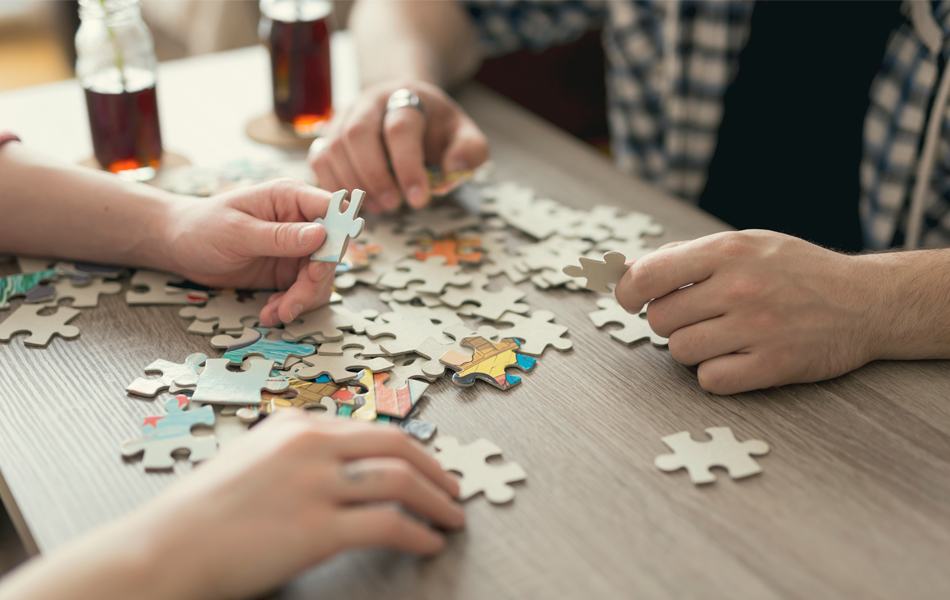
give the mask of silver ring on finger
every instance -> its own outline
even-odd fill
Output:
[[[419,96],[410,90],[405,88],[401,88],[392,93],[388,99],[386,107],[386,113],[399,109],[408,107],[417,109],[425,117],[426,114],[424,106]]]

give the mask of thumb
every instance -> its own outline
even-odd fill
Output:
[[[264,257],[302,257],[312,253],[322,246],[326,238],[326,231],[323,225],[312,223],[276,223],[259,221],[256,227],[249,232],[244,242],[254,255]]]
[[[442,166],[443,172],[447,174],[476,168],[487,160],[489,154],[487,141],[485,136],[473,121],[467,118],[463,118],[448,145],[443,155]]]

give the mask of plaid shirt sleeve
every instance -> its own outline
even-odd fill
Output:
[[[488,56],[500,56],[526,47],[534,52],[540,52],[552,46],[568,43],[578,38],[587,31],[601,27],[605,21],[606,9],[603,1],[557,0],[541,2],[534,1],[490,0],[464,0],[463,4],[477,30],[483,49]]]

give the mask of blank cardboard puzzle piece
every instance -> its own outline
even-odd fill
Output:
[[[377,343],[372,341],[368,336],[357,334],[346,334],[342,340],[324,343],[319,346],[318,354],[331,356],[336,355],[336,356],[343,355],[345,350],[354,348],[358,348],[360,356],[368,357],[383,356],[388,354],[381,349]]]
[[[432,380],[442,376],[446,367],[439,359],[446,351],[453,350],[463,355],[468,352],[456,341],[473,334],[470,327],[461,323],[456,316],[452,320],[444,319],[438,314],[433,318],[423,317],[406,317],[403,313],[386,313],[380,317],[380,322],[367,330],[368,335],[373,338],[384,336],[379,342],[380,347],[390,355],[401,355],[412,352],[427,359],[416,366],[425,378]]]
[[[230,360],[223,359],[207,359],[204,370],[199,377],[192,399],[200,402],[220,404],[259,405],[262,401],[261,391],[265,389],[274,392],[286,389],[289,385],[287,377],[270,375],[274,365],[272,360],[251,360],[249,369],[237,372],[229,370]]]
[[[485,289],[489,282],[484,274],[479,273],[474,276],[472,284],[463,288],[452,288],[443,293],[439,298],[446,305],[457,309],[458,314],[496,321],[506,312],[517,313],[525,313],[530,310],[530,306],[519,301],[527,295],[523,290],[510,286],[506,286],[497,291],[489,291]]]
[[[258,322],[260,312],[267,303],[267,296],[263,294],[252,295],[235,293],[224,293],[211,297],[203,307],[193,306],[186,306],[179,311],[179,315],[184,318],[193,318],[201,322],[213,322],[219,332],[239,332],[243,331],[248,321]]]
[[[499,337],[506,338],[515,338],[521,340],[521,345],[517,352],[536,357],[541,355],[548,346],[552,346],[560,351],[566,351],[572,348],[572,341],[562,337],[568,330],[567,326],[558,325],[553,322],[555,316],[551,311],[537,310],[529,317],[511,313],[507,313],[500,319],[500,323],[511,323],[512,327],[498,330]]]
[[[156,360],[144,368],[144,373],[160,373],[160,377],[155,379],[137,378],[125,388],[127,392],[148,397],[154,397],[160,392],[175,385],[179,388],[195,387],[198,380],[198,370],[201,364],[207,360],[207,356],[202,353],[193,353],[187,357],[183,363],[176,363],[161,359]]]
[[[27,274],[36,273],[49,270],[56,264],[57,260],[50,258],[20,256],[16,256],[16,261],[19,269],[22,274]]]
[[[248,345],[234,349],[230,349],[221,357],[230,360],[232,364],[241,364],[247,356],[258,356],[274,361],[275,365],[280,366],[291,356],[303,357],[312,354],[316,351],[316,346],[309,344],[288,342],[281,339],[277,340],[272,340],[265,337],[268,332],[268,328],[255,328],[260,338]],[[250,337],[250,333],[245,332],[240,338]]]
[[[507,503],[514,498],[515,490],[508,484],[526,480],[526,472],[517,462],[509,462],[500,465],[487,463],[488,458],[501,455],[502,451],[497,445],[483,438],[466,445],[460,445],[455,437],[441,436],[433,442],[437,451],[435,456],[444,470],[454,472],[460,475],[460,489],[459,500],[464,501],[483,491],[487,500],[495,504]]]
[[[405,216],[404,220],[406,224],[404,231],[407,235],[417,237],[423,234],[428,234],[433,237],[438,238],[467,229],[478,228],[482,221],[476,216],[468,214],[464,209],[457,205],[443,205],[414,211]]]
[[[72,308],[87,308],[98,307],[99,295],[116,295],[123,289],[119,282],[105,282],[100,279],[92,278],[87,284],[79,285],[70,280],[60,280],[53,284],[56,291],[56,300],[72,299]]]
[[[126,300],[129,305],[165,305],[194,304],[193,300],[189,298],[188,290],[170,288],[169,284],[173,282],[182,282],[183,278],[172,275],[143,269],[138,269],[131,279],[131,288],[126,294]]]
[[[612,230],[612,237],[619,240],[628,241],[636,240],[645,235],[654,236],[658,236],[663,234],[663,227],[653,221],[652,216],[637,212],[631,212],[627,214],[610,220],[609,223]]]
[[[696,442],[687,430],[661,438],[674,453],[658,456],[655,460],[655,465],[660,469],[667,472],[686,468],[693,483],[697,484],[710,483],[717,479],[709,468],[715,466],[726,468],[733,479],[743,478],[762,472],[761,468],[751,455],[763,455],[769,452],[768,443],[758,440],[737,441],[729,427],[711,427],[705,429],[712,441]]]
[[[50,307],[36,304],[24,304],[19,307],[0,323],[0,341],[8,341],[15,335],[19,333],[27,333],[31,334],[23,341],[27,346],[46,346],[54,335],[58,335],[69,340],[80,335],[79,327],[67,324],[81,312],[79,310],[63,306],[57,308],[55,313],[48,315],[40,315],[39,312]]]
[[[589,250],[591,246],[590,242],[577,239],[568,239],[556,235],[545,240],[532,244],[527,244],[519,247],[518,252],[522,257],[522,268],[526,271],[541,271],[531,279],[539,288],[544,289],[573,283],[576,281],[570,276],[565,274],[562,270],[564,266]]]
[[[378,223],[370,230],[364,231],[361,235],[361,239],[369,244],[377,245],[382,249],[371,261],[367,268],[345,273],[338,273],[334,281],[335,288],[346,290],[352,287],[357,283],[362,283],[366,285],[375,285],[382,276],[393,269],[396,263],[412,254],[414,249],[409,246],[410,236],[396,231],[397,225],[388,222]]]
[[[461,273],[461,267],[446,265],[446,257],[438,256],[431,256],[424,261],[420,261],[413,258],[403,260],[396,264],[396,268],[384,274],[377,283],[381,286],[396,289],[402,289],[412,282],[419,282],[416,292],[422,294],[439,295],[447,285],[464,286],[472,282],[472,276]]]
[[[344,350],[343,355],[313,355],[305,357],[301,360],[309,366],[296,370],[296,377],[303,379],[314,379],[324,374],[329,375],[334,382],[348,381],[358,377],[358,373],[351,370],[356,369],[368,369],[375,372],[388,370],[393,367],[393,363],[383,357],[361,357],[356,349]]]
[[[213,435],[203,436],[195,436],[191,433],[194,426],[212,426],[215,422],[213,407],[207,406],[191,410],[185,410],[189,403],[188,396],[178,395],[167,400],[165,404],[167,415],[146,417],[141,427],[141,437],[123,443],[121,447],[123,456],[128,457],[143,454],[142,464],[146,470],[169,469],[174,466],[175,459],[173,455],[176,451],[188,450],[191,463],[211,458],[217,451],[217,440]]]
[[[611,238],[613,220],[619,217],[619,209],[610,206],[598,205],[587,211],[577,211],[577,222],[564,227],[559,228],[558,232],[564,237],[572,239],[585,239],[596,243]]]
[[[613,291],[608,285],[616,285],[629,268],[629,265],[625,264],[627,259],[624,255],[618,252],[606,252],[601,260],[584,257],[579,257],[580,266],[570,265],[563,267],[563,273],[575,278],[586,278],[584,287],[589,290],[602,293],[609,293]]]
[[[364,310],[357,313],[341,305],[326,305],[317,309],[301,315],[291,323],[285,325],[285,332],[283,339],[287,341],[296,341],[313,336],[319,343],[342,340],[344,336],[344,330],[350,330],[356,333],[365,333],[368,327],[374,323],[369,319],[374,319],[378,315],[378,311]]]
[[[323,225],[326,231],[326,238],[322,246],[311,255],[311,260],[339,263],[346,252],[349,239],[358,237],[362,231],[365,221],[357,217],[365,196],[365,191],[354,189],[347,209],[342,212],[342,202],[347,198],[347,190],[340,190],[332,194],[325,218],[316,218],[313,222]]]
[[[609,323],[619,323],[623,328],[610,331],[610,335],[616,340],[629,345],[641,340],[648,339],[656,346],[668,346],[668,339],[660,336],[653,332],[646,318],[646,306],[637,314],[628,313],[612,298],[606,297],[598,300],[597,304],[601,310],[589,313],[589,317],[596,327],[600,328]]]
[[[517,353],[519,342],[512,338],[504,338],[495,344],[482,336],[470,336],[461,340],[461,345],[474,348],[474,354],[470,357],[451,350],[441,356],[440,361],[456,372],[451,380],[459,386],[472,386],[478,378],[504,390],[520,383],[522,378],[506,373],[506,368],[515,367],[528,371],[534,367],[536,359]]]
[[[51,280],[57,278],[57,271],[50,269],[43,271],[10,275],[8,276],[0,277],[0,310],[9,308],[9,300],[16,296],[25,296],[35,287],[42,282]]]
[[[211,345],[217,348],[222,348],[228,351],[237,350],[248,346],[260,340],[263,336],[262,330],[258,328],[252,328],[246,327],[238,338],[228,334],[223,334],[215,336],[210,341]]]

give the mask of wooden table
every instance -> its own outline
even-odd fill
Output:
[[[444,379],[431,388],[421,416],[464,441],[487,436],[528,471],[511,505],[493,506],[480,497],[467,502],[468,529],[450,536],[447,551],[433,560],[420,560],[387,551],[352,552],[308,573],[283,590],[285,598],[774,598],[930,598],[950,596],[950,366],[947,362],[877,363],[833,381],[726,397],[705,394],[690,371],[647,343],[627,348],[593,326],[586,315],[596,307],[593,294],[537,291],[523,283],[532,308],[553,310],[575,344],[572,352],[547,351],[521,385],[506,394],[483,385],[459,389]],[[179,361],[192,352],[214,353],[206,338],[187,334],[175,307],[129,307],[116,295],[78,317],[82,337],[74,341],[55,340],[46,350],[26,349],[20,339],[0,347],[0,469],[9,488],[3,500],[29,530],[27,543],[45,552],[138,506],[189,469],[181,464],[171,474],[143,474],[140,464],[121,461],[117,444],[135,434],[139,418],[158,409],[157,403],[128,398],[123,387],[157,356]],[[695,237],[725,228],[720,222],[613,169],[601,155],[482,88],[471,86],[462,91],[460,101],[488,135],[500,178],[520,181],[575,207],[612,204],[651,213],[667,228],[663,241]],[[213,164],[232,158],[272,159],[283,154],[251,144],[240,131],[248,118],[267,107],[266,65],[260,48],[169,64],[161,74],[162,119],[168,147],[189,155],[196,163]],[[685,429],[697,436],[709,426],[732,426],[739,439],[758,438],[772,444],[762,475],[736,482],[721,474],[714,485],[694,487],[684,471],[666,475],[653,466],[654,457],[667,451],[659,438]],[[74,83],[0,96],[0,125],[15,128],[37,148],[73,161],[89,152],[80,97]],[[355,306],[380,306],[371,292],[363,289],[346,299]]]

